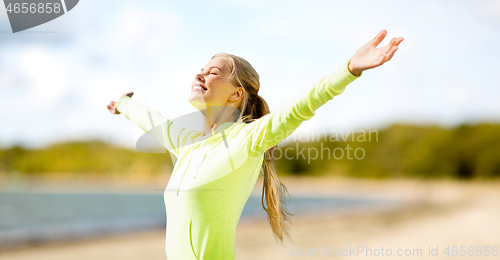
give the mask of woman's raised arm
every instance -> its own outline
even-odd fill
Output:
[[[165,118],[157,111],[136,102],[131,99],[133,92],[129,92],[121,96],[118,102],[111,101],[107,107],[110,112],[114,114],[122,114],[144,131],[148,133],[166,149],[173,153],[177,158],[178,156],[179,148],[186,144],[182,143],[188,140],[186,137],[194,132],[194,131],[178,127],[171,121]]]
[[[324,77],[315,83],[311,87],[295,98],[282,104],[274,111],[245,126],[252,151],[264,152],[279,143],[292,133],[302,122],[311,119],[315,114],[315,110],[320,107],[335,96],[343,93],[347,85],[361,76],[363,71],[369,69],[379,66],[391,59],[397,49],[399,44],[404,39],[401,37],[392,39],[391,43],[385,47],[377,49],[376,47],[383,39],[386,35],[386,31],[382,30],[375,38],[360,48],[351,59],[348,60],[344,66],[334,73]]]
[[[354,76],[348,69],[349,60],[339,71],[324,77],[315,83],[308,89],[292,100],[283,103],[276,108],[273,112],[262,117],[246,126],[248,137],[251,143],[251,151],[257,151],[264,152],[279,143],[291,134],[304,121],[308,120],[314,116],[317,109],[337,95],[342,93],[347,85],[362,75]]]

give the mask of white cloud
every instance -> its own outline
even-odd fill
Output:
[[[100,110],[105,109],[105,105],[109,104],[110,100],[117,102],[119,97],[124,93],[128,92],[132,87],[129,82],[130,82],[127,76],[122,73],[110,72],[104,76],[96,79],[92,81],[88,81],[86,86],[87,90],[84,92],[89,103],[94,109]]]
[[[65,66],[65,62],[44,48],[39,46],[33,46],[27,48],[19,58],[19,68],[21,71],[22,77],[28,79],[28,84],[31,88],[30,94],[27,101],[36,106],[46,108],[53,106],[63,94],[69,82],[67,67]]]

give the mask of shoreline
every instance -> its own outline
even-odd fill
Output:
[[[292,176],[287,175],[278,177],[286,186],[291,194],[297,192],[301,194],[327,195],[338,194],[352,194],[361,195],[365,193],[370,196],[375,195],[377,191],[385,192],[385,187],[390,187],[392,192],[400,192],[407,193],[407,187],[413,190],[427,187],[431,188],[437,185],[441,186],[445,185],[449,187],[466,186],[488,186],[500,188],[500,178],[495,180],[474,180],[440,179],[400,178],[380,179],[376,179],[336,176]],[[111,180],[102,180],[87,178],[78,179],[52,178],[33,178],[29,179],[7,178],[3,179],[0,185],[0,191],[6,190],[13,191],[28,191],[62,193],[80,192],[85,193],[89,192],[143,193],[158,192],[163,193],[168,183],[169,174],[148,182],[134,183],[130,181],[124,181],[118,182]],[[262,176],[259,177],[252,193],[260,196],[262,187]],[[402,185],[399,189],[395,186]]]

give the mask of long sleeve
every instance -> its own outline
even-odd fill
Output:
[[[351,59],[338,71],[324,77],[315,83],[308,89],[292,100],[283,103],[279,106],[273,112],[262,117],[246,126],[247,138],[250,139],[250,150],[264,152],[279,143],[291,134],[302,122],[310,119],[315,115],[315,111],[324,104],[335,96],[343,93],[347,85],[363,75],[355,76],[347,69]]]
[[[166,149],[173,153],[177,158],[179,148],[184,145],[187,138],[193,131],[178,127],[173,122],[168,119],[166,119],[157,111],[134,101],[129,96],[124,96],[117,102],[116,107],[118,111],[144,131],[148,133]]]

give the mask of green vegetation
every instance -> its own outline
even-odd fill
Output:
[[[0,172],[5,174],[14,173],[23,177],[66,176],[74,176],[80,178],[83,176],[108,178],[114,175],[128,176],[140,174],[147,178],[153,175],[159,174],[171,171],[172,167],[172,161],[168,153],[146,153],[112,146],[101,141],[91,141],[87,142],[79,142],[57,143],[43,149],[31,150],[26,150],[18,146],[13,147],[5,150],[0,150]]]
[[[385,129],[379,130],[375,133],[367,131],[356,131],[345,140],[338,141],[330,135],[315,142],[288,144],[279,148],[284,151],[288,148],[294,148],[288,152],[288,158],[292,157],[298,160],[289,160],[282,155],[280,159],[277,152],[277,164],[278,171],[298,175],[312,174],[316,175],[329,174],[376,178],[399,177],[438,178],[479,179],[500,178],[500,125],[493,124],[461,125],[452,129],[446,129],[436,126],[422,126],[395,124]],[[313,159],[316,155],[316,160],[307,161],[308,148]],[[347,147],[350,148],[350,160],[347,156]],[[323,158],[321,159],[320,149],[324,149]],[[304,148],[303,156],[297,153]],[[357,158],[353,155],[357,148]],[[328,159],[328,151],[330,151],[330,159]],[[342,157],[341,149],[344,153]],[[331,152],[337,149],[335,153]]]
[[[500,125],[494,124],[463,125],[450,129],[434,126],[424,126],[395,124],[387,128],[376,131],[355,131],[345,139],[335,135],[328,135],[310,142],[283,143],[278,146],[280,151],[276,153],[276,166],[279,174],[300,175],[339,175],[376,178],[403,177],[420,178],[440,178],[485,179],[500,177]],[[87,176],[108,177],[114,174],[139,175],[157,175],[171,172],[172,164],[169,153],[147,153],[115,147],[100,141],[80,142],[58,143],[39,150],[27,150],[17,146],[7,149],[0,150],[0,173],[21,175],[25,177],[62,176]]]

